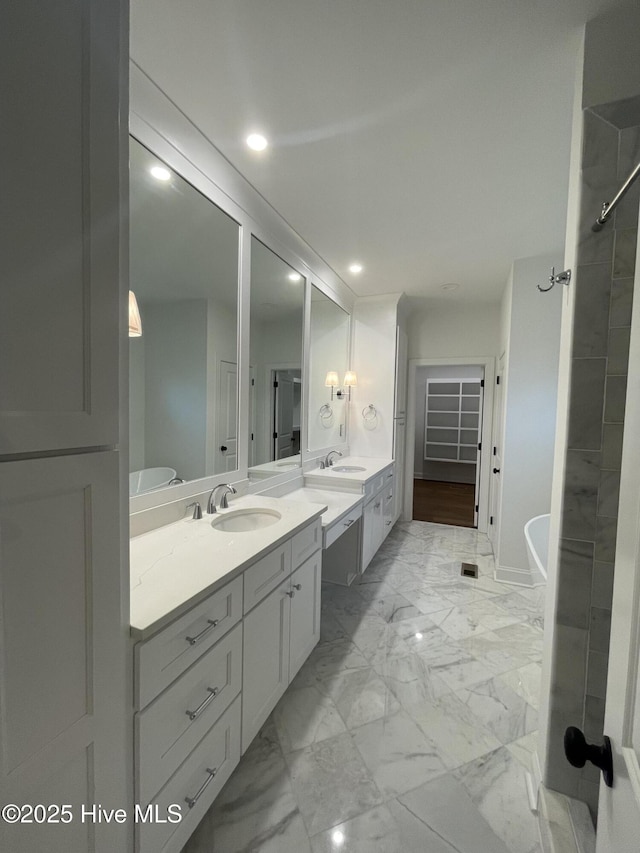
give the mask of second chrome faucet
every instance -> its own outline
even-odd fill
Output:
[[[207,504],[207,514],[215,514],[217,510],[215,503],[215,496],[217,491],[222,488],[226,489],[221,498],[220,503],[220,509],[228,509],[228,493],[236,494],[236,490],[231,484],[219,484],[218,486],[214,487],[209,496]]]

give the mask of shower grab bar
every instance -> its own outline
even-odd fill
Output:
[[[596,220],[592,227],[592,231],[597,232],[601,231],[616,206],[628,191],[634,182],[640,175],[640,163],[638,163],[616,195],[610,203],[604,202],[600,216]]]

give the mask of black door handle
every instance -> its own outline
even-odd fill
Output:
[[[493,473],[495,474],[500,473],[500,469],[494,467],[493,469]]]
[[[582,731],[575,727],[568,727],[565,732],[564,739],[564,747],[566,758],[572,766],[582,768],[588,760],[602,771],[605,784],[609,787],[613,787],[613,766],[611,745],[609,737],[605,736],[603,746],[588,744]]]
[[[223,445],[220,448],[221,451],[224,452],[228,450],[227,446]]]

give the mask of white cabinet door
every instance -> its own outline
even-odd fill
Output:
[[[293,594],[291,601],[290,637],[289,680],[293,679],[319,640],[320,633],[321,572],[322,560],[322,551],[318,551],[291,575],[291,590]]]
[[[383,539],[383,522],[382,493],[377,493],[365,506],[363,512],[363,534],[362,557],[362,572],[366,569],[379,547]]]
[[[244,753],[288,685],[289,675],[289,634],[291,597],[290,578],[288,577],[244,618],[242,749]]]
[[[120,311],[119,282],[127,273],[119,249],[122,174],[126,174],[127,78],[121,50],[127,50],[121,31],[127,28],[126,3],[107,0],[80,0],[68,3],[43,4],[33,0],[3,4],[0,70],[3,133],[0,148],[2,162],[12,165],[3,172],[0,271],[3,304],[0,310],[0,454],[32,453],[65,448],[109,446],[118,444],[119,414],[119,339]]]
[[[127,732],[129,635],[121,609],[120,540],[118,474],[118,452],[111,451],[0,463],[0,696],[0,803],[72,804],[75,819],[69,824],[10,825],[0,821],[0,850],[17,853],[85,851],[91,853],[127,850],[128,826],[81,823],[80,804],[100,803],[106,808],[129,808]]]
[[[395,479],[392,475],[382,492],[382,510],[383,514],[382,527],[382,539],[384,540],[391,530],[396,517],[395,508],[396,501],[395,486]]]

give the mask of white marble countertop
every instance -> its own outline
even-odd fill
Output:
[[[229,510],[219,510],[216,515],[204,515],[201,520],[184,519],[130,539],[130,615],[131,635],[138,639],[146,638],[232,579],[266,553],[297,532],[327,509],[326,504],[253,495],[247,495],[230,501]],[[282,517],[270,526],[250,532],[230,533],[214,529],[210,522],[236,510],[259,508],[276,510]]]
[[[283,500],[303,501],[327,507],[321,517],[323,529],[329,528],[353,508],[363,502],[363,496],[354,492],[338,491],[332,491],[326,488],[318,489],[303,487],[290,492],[283,496]]]
[[[305,483],[322,486],[324,488],[334,486],[341,489],[357,487],[361,489],[367,482],[393,463],[394,459],[388,458],[360,457],[356,456],[340,457],[333,456],[334,462],[333,466],[324,469],[318,468],[304,472]],[[355,466],[365,469],[361,471],[349,472],[342,472],[334,470],[342,466]]]

